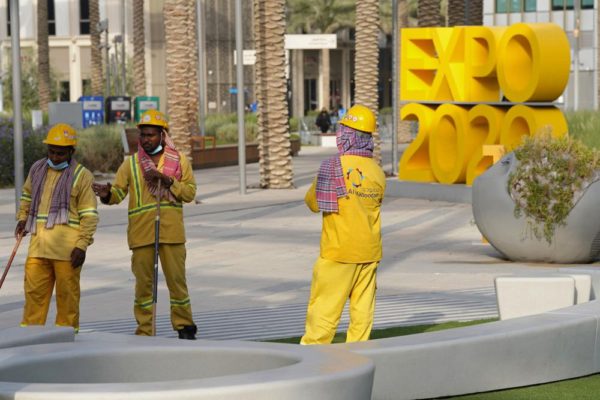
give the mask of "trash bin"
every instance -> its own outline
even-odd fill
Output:
[[[111,96],[106,99],[106,123],[125,123],[131,121],[132,117],[131,108],[131,98],[123,96]]]
[[[82,96],[77,100],[82,103],[83,121],[83,129],[93,125],[99,125],[104,123],[104,96]]]
[[[155,96],[137,96],[134,101],[134,112],[135,122],[139,122],[141,115],[146,111],[150,109],[154,109],[159,110],[159,97]]]

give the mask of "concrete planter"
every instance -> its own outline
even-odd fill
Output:
[[[591,184],[571,210],[566,221],[566,225],[557,227],[551,245],[544,239],[539,240],[527,230],[527,223],[524,217],[515,218],[514,213],[515,205],[507,189],[508,178],[512,170],[519,164],[513,154],[509,154],[474,181],[472,192],[473,213],[476,225],[490,244],[510,260],[520,261],[560,263],[589,263],[600,257],[600,215],[597,211],[597,205],[600,200],[600,181]]]
[[[238,148],[237,144],[232,144],[199,149],[200,148],[192,149],[192,163],[193,169],[199,169],[208,168],[231,165],[236,165],[238,162]],[[259,161],[258,143],[250,143],[246,145],[246,163],[254,163]],[[300,139],[290,139],[292,156],[297,156],[301,148]]]
[[[231,165],[236,165],[238,162],[238,149],[237,144],[217,146],[206,145],[206,142],[201,140],[197,141],[192,140],[192,165],[193,169],[197,169],[208,168]],[[137,150],[138,132],[137,128],[128,128],[123,130],[122,138],[124,150],[126,155],[134,154]],[[259,161],[258,143],[250,143],[246,145],[246,162],[251,164]],[[299,138],[290,140],[291,152],[291,156],[297,156],[301,148],[301,143]],[[215,144],[213,139],[212,144]]]

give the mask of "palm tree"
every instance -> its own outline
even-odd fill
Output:
[[[483,19],[483,0],[448,0],[448,26],[471,25],[482,25]]]
[[[102,51],[100,47],[100,33],[98,29],[99,17],[99,0],[89,0],[89,7],[90,30],[91,48],[91,86],[93,95],[99,95],[103,93],[103,79],[102,56]]]
[[[291,160],[286,92],[284,36],[285,32],[285,0],[253,0],[254,14],[253,27],[256,53],[255,74],[255,91],[258,102],[258,113],[257,117],[258,129],[260,184],[261,188],[293,188],[293,172]]]
[[[146,93],[145,66],[145,44],[144,21],[144,0],[133,0],[133,44],[134,52],[133,57],[134,91],[137,96],[144,96]]]
[[[355,103],[362,104],[368,107],[377,114],[379,106],[378,103],[378,87],[379,49],[378,45],[379,29],[379,4],[378,0],[361,0],[356,2],[356,15],[361,17],[356,19],[355,69]],[[374,159],[381,164],[381,150],[379,133],[375,132],[373,136],[375,144]]]
[[[165,0],[163,12],[164,16],[166,48],[166,57],[168,61],[166,65],[167,91],[167,108],[169,116],[170,134],[177,147],[181,151],[189,158],[191,157],[191,148],[190,143],[191,133],[197,129],[197,119],[198,99],[196,71],[197,67],[196,37],[195,26],[195,0]]]
[[[352,27],[354,18],[354,1],[348,0],[287,0],[288,12],[288,31],[293,32],[329,34],[334,33],[341,29]],[[319,108],[330,108],[330,49],[321,49],[321,60],[320,67],[322,103]]]
[[[418,23],[419,27],[433,27],[440,26],[441,20],[442,19],[440,9],[440,0],[418,0]]]
[[[49,45],[48,38],[49,34],[48,29],[48,4],[46,0],[38,0],[37,5],[37,36],[38,58],[38,97],[40,109],[47,113],[48,109],[48,104],[50,101],[50,76],[49,53]]]

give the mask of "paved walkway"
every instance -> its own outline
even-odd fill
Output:
[[[239,194],[238,166],[194,171],[199,187],[196,203],[184,206],[188,244],[188,284],[200,337],[215,339],[258,339],[301,335],[310,286],[312,265],[318,255],[321,219],[319,215],[310,213],[303,204],[303,197],[318,168],[320,161],[334,153],[333,149],[303,147],[299,156],[294,158],[295,190],[258,190],[258,164],[247,165],[247,184],[252,187],[245,196]],[[470,205],[393,197],[387,197],[382,210],[384,255],[378,275],[378,295],[375,328],[381,327],[494,317],[496,312],[493,284],[494,276],[525,270],[554,270],[557,266],[513,263],[503,260],[491,246],[482,244],[480,235],[473,223]],[[127,207],[125,203],[111,207],[100,205],[100,222],[94,243],[89,249],[82,276],[81,323],[84,330],[132,333],[135,325],[132,314],[134,280],[130,271],[130,253],[126,244]],[[0,293],[0,328],[19,325],[23,301],[22,286],[24,261],[28,240],[24,240]],[[0,190],[0,263],[4,266],[14,245],[14,190]],[[168,293],[162,275],[159,282],[158,335],[173,336],[168,317]],[[348,318],[344,315],[340,328],[345,329]],[[391,170],[389,162],[384,162],[385,170]],[[389,159],[389,149],[385,148],[384,156]],[[48,321],[53,322],[53,306]]]

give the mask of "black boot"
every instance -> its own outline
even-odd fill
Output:
[[[178,330],[178,335],[179,339],[196,340],[195,334],[197,333],[197,328],[194,324],[189,326],[185,326],[181,329]]]

